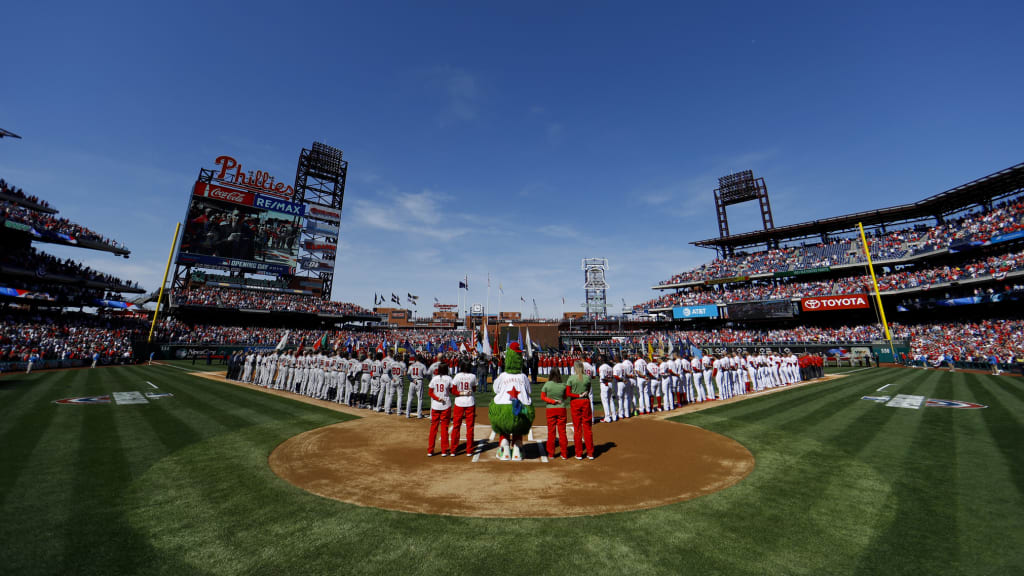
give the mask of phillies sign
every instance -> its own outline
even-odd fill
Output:
[[[216,184],[201,182],[196,182],[193,192],[195,196],[205,197],[226,202],[248,206],[253,206],[256,198],[256,194],[229,188]]]
[[[213,178],[222,181],[232,183],[251,190],[267,193],[280,197],[289,198],[294,195],[294,188],[282,182],[275,182],[274,177],[260,170],[245,172],[241,164],[235,158],[225,155],[216,158],[215,162],[220,169]]]
[[[870,308],[868,296],[862,293],[857,295],[832,296],[824,297],[814,297],[801,299],[801,310],[805,312],[856,309]]]

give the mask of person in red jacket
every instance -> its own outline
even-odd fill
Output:
[[[438,432],[440,432],[442,457],[449,456],[449,435],[448,430],[451,419],[451,396],[452,380],[448,375],[448,366],[442,362],[437,369],[438,374],[429,381],[429,393],[431,400],[431,422],[427,456],[432,457]],[[454,446],[450,455],[454,456]]]

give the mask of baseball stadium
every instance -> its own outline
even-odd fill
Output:
[[[966,178],[903,176],[897,187],[868,172],[851,185],[800,171],[816,146],[689,165],[688,185],[663,194],[615,193],[680,222],[663,233],[631,226],[659,263],[618,235],[603,243],[578,234],[607,224],[556,208],[569,201],[551,185],[529,184],[484,211],[487,193],[460,194],[457,208],[429,189],[409,194],[382,180],[373,138],[351,137],[320,110],[290,145],[260,145],[264,128],[155,117],[124,130],[165,130],[166,146],[185,147],[174,131],[203,129],[211,135],[158,173],[160,205],[140,197],[122,204],[115,193],[69,191],[66,182],[103,183],[105,160],[73,151],[81,140],[38,118],[29,101],[20,101],[0,119],[0,304],[0,574],[41,574],[844,574],[1024,574],[1024,447],[1024,170],[1018,150],[969,162]],[[510,84],[466,66],[433,65],[411,75],[419,89],[373,95],[390,119],[368,106],[373,131],[393,122],[414,142],[433,137],[440,155],[475,153],[454,143],[487,118],[480,95]],[[524,232],[514,206],[532,197],[557,216],[551,225],[534,209]],[[625,151],[601,178],[645,170],[645,162]],[[534,24],[554,55],[574,52],[558,29]],[[336,37],[307,13],[305,40],[331,47]],[[546,153],[557,156],[572,132],[547,121]],[[59,177],[40,169],[45,149],[81,171]],[[438,112],[395,111],[433,93],[445,99]],[[282,94],[296,119],[316,108],[301,96]],[[617,137],[640,137],[648,118],[640,110]],[[155,57],[171,41],[157,36],[141,41],[141,53]],[[434,14],[421,14],[461,38],[479,38]],[[469,179],[500,180],[483,165],[464,165]],[[684,42],[645,15],[652,37]],[[271,104],[254,95],[238,106],[259,112]],[[364,38],[388,20],[371,12]],[[523,118],[543,118],[555,109],[536,105]],[[239,21],[269,25],[273,11]],[[846,193],[861,183],[887,192]],[[512,66],[499,49],[485,49],[495,61]],[[620,77],[660,74],[642,66]],[[139,96],[160,92],[139,79]],[[137,113],[125,104],[102,116]],[[476,256],[474,243],[496,245]]]

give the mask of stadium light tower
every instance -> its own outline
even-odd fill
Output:
[[[607,302],[607,291],[608,285],[605,280],[605,276],[608,266],[608,260],[604,258],[584,258],[582,262],[582,268],[585,273],[585,295],[586,313],[588,317],[606,316],[608,307]]]
[[[752,170],[745,170],[719,178],[719,187],[714,190],[716,210],[721,238],[729,237],[729,228],[726,208],[731,205],[757,200],[760,206],[764,230],[769,230],[774,228],[773,218],[766,186],[763,178],[755,178]],[[731,255],[732,247],[721,249],[729,254],[722,255]],[[769,242],[768,248],[772,247]]]

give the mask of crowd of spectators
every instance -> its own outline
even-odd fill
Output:
[[[865,274],[843,278],[801,282],[790,279],[759,281],[733,285],[721,285],[704,289],[665,294],[634,307],[634,309],[655,309],[679,306],[722,303],[864,293],[872,291],[870,277]],[[926,268],[918,270],[905,269],[877,276],[879,289],[884,292],[936,285],[956,281],[995,276],[1009,272],[1024,269],[1024,250],[1011,253],[977,258],[958,266],[945,266]]]
[[[991,211],[977,213],[946,221],[936,226],[920,226],[888,232],[875,231],[869,238],[873,260],[884,261],[945,249],[951,245],[966,241],[985,243],[995,235],[1006,234],[1024,229],[1024,199],[1019,198],[1000,204]],[[771,273],[865,262],[859,239],[835,239],[828,242],[807,246],[787,247],[715,260],[690,271],[678,274],[658,284],[665,285]]]
[[[46,208],[51,208],[48,202],[33,195],[26,195],[22,189],[9,185],[4,179],[0,178],[0,197],[5,195],[21,199]]]
[[[236,289],[206,286],[188,288],[174,295],[175,303],[180,306],[196,306],[220,308],[262,310],[315,313],[343,315],[372,315],[363,307],[350,303],[324,300],[314,296],[272,292],[255,290]]]
[[[59,275],[77,279],[110,285],[138,289],[138,283],[123,280],[112,275],[105,274],[70,259],[61,259],[46,253],[30,248],[26,251],[16,251],[12,250],[0,252],[0,266],[15,268],[30,271],[40,278],[44,278],[50,275]]]
[[[911,352],[932,358],[948,354],[958,361],[973,362],[995,355],[1005,364],[1011,359],[1024,357],[1024,322],[1017,320],[969,323],[891,324],[890,329],[894,339],[909,339]],[[686,331],[643,331],[615,332],[615,344],[625,349],[643,349],[651,340],[665,343],[672,342],[676,351],[692,344],[701,347],[712,347],[717,345],[822,344],[850,345],[865,344],[884,339],[878,324],[833,327],[798,326],[790,328],[765,330],[728,328]],[[160,322],[155,338],[172,344],[215,345],[276,346],[287,331],[289,348],[301,346],[309,350],[326,332],[315,330],[292,330],[209,325],[188,326],[172,319]],[[406,346],[435,353],[464,345],[471,349],[471,336],[468,332],[436,331],[398,331],[390,330],[367,332],[338,330],[328,332],[328,345],[337,349],[374,350],[379,346]]]
[[[892,330],[897,337],[910,338],[912,356],[925,358],[933,362],[941,357],[948,356],[956,362],[979,363],[988,363],[993,356],[999,364],[1011,363],[1016,359],[1024,357],[1024,321],[1016,320],[986,320],[981,322],[946,324],[928,324],[903,326],[895,325]]]
[[[13,202],[0,198],[0,218],[31,226],[37,230],[61,234],[77,240],[81,240],[104,244],[117,248],[125,248],[122,244],[117,241],[101,235],[90,229],[73,222],[65,218],[59,218],[53,215],[29,209]]]
[[[332,347],[375,350],[378,346],[387,347],[410,345],[415,349],[434,350],[455,347],[469,343],[471,332],[464,330],[375,330],[371,331],[337,330],[325,331],[317,330],[198,324],[190,325],[172,317],[158,323],[154,338],[162,342],[195,345],[225,344],[266,347],[278,345],[286,334],[288,346],[311,348],[326,334],[328,338],[328,345]]]
[[[97,351],[105,361],[130,357],[132,350],[132,338],[144,334],[146,329],[145,322],[134,320],[123,320],[80,314],[55,317],[39,315],[29,316],[7,316],[0,318],[0,362],[26,362],[30,356],[37,355],[45,360],[66,360],[89,359]]]

